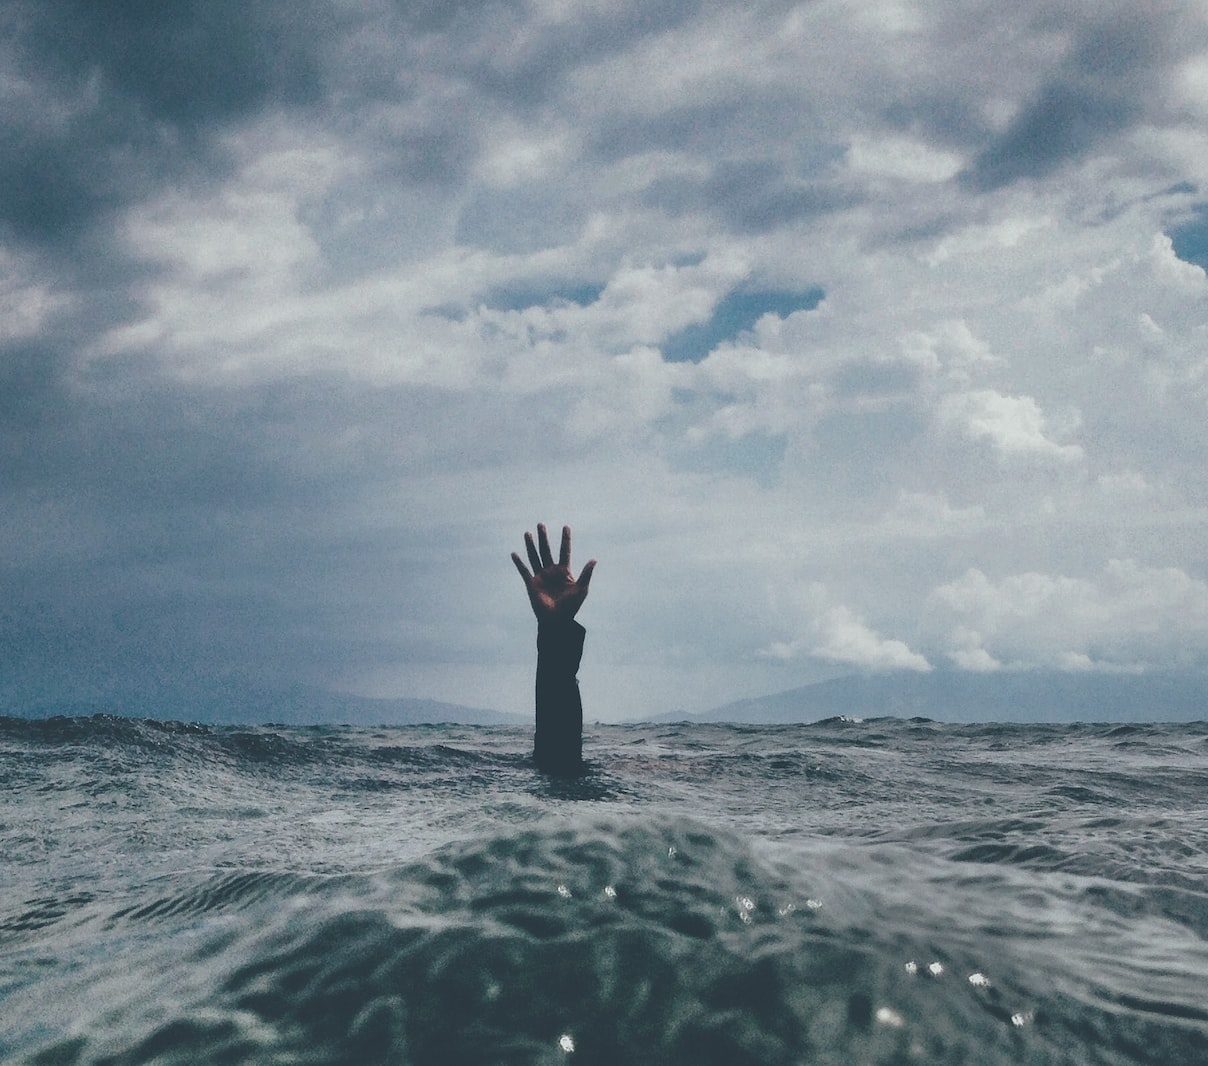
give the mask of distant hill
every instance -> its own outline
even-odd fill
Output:
[[[448,724],[521,726],[529,723],[518,715],[419,698],[376,699],[299,686],[278,690],[231,686],[181,688],[163,693],[145,691],[84,700],[6,700],[0,703],[0,714],[39,718],[55,715],[87,715],[107,713],[123,716],[208,723],[278,723],[292,725],[335,724],[376,725]]]
[[[736,701],[699,714],[666,714],[651,720],[750,723],[803,723],[840,715],[865,718],[878,716],[923,717],[952,722],[1186,721],[1208,719],[1208,678],[1188,674],[1132,675],[1046,671],[981,673],[938,671],[927,674],[903,671],[894,673],[845,676],[770,695]]]

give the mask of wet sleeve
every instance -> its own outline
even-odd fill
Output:
[[[568,622],[539,625],[537,641],[535,760],[540,769],[554,774],[572,774],[580,771],[582,744],[582,705],[576,676],[581,659],[586,630],[574,620]]]

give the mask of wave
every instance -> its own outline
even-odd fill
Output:
[[[759,1064],[931,1061],[1001,1063],[1026,1061],[1191,1062],[1208,1051],[1202,1007],[1167,980],[1137,981],[1153,957],[1136,959],[1133,972],[1075,969],[1060,939],[1061,901],[1032,884],[1031,913],[1008,918],[992,904],[986,877],[966,884],[904,852],[821,847],[756,849],[738,836],[684,818],[591,818],[487,836],[440,849],[419,863],[333,878],[245,871],[210,874],[192,886],[96,915],[109,950],[92,950],[54,990],[24,1003],[46,1030],[71,1012],[70,1035],[24,1051],[30,1062],[280,1062],[528,1063],[568,1061],[592,1063]],[[905,901],[894,887],[932,890]],[[947,905],[933,890],[949,878]]]
[[[0,1060],[89,1064],[151,1062],[719,1062],[1208,1062],[1202,986],[1208,967],[1207,831],[1197,817],[1207,783],[1200,726],[960,726],[894,719],[777,726],[667,725],[599,727],[589,738],[590,773],[568,782],[535,773],[524,730],[185,725],[107,717],[0,722],[0,846],[8,882],[0,901]]]
[[[110,764],[120,764],[134,758],[139,769],[170,763],[219,762],[248,773],[271,773],[290,768],[318,767],[327,772],[352,766],[442,770],[464,768],[497,762],[490,754],[445,743],[440,738],[445,734],[413,727],[408,731],[420,742],[410,745],[376,742],[377,731],[335,726],[295,728],[284,726],[220,726],[104,715],[26,719],[0,716],[0,744],[19,745],[28,756],[93,759],[99,754]]]

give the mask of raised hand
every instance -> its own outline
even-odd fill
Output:
[[[571,531],[568,525],[563,527],[558,563],[554,563],[544,523],[537,525],[537,544],[531,534],[525,532],[525,542],[529,561],[532,567],[531,573],[517,553],[512,553],[512,559],[525,584],[533,610],[539,624],[555,621],[567,621],[572,620],[586,598],[596,560],[590,560],[575,580],[570,569]]]

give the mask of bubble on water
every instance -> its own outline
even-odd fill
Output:
[[[808,898],[806,901],[806,906],[812,910],[818,910],[823,906],[822,901],[814,898]]]
[[[794,912],[796,908],[794,903],[791,902],[782,907],[778,908],[777,913],[779,917],[786,917]]]
[[[575,1050],[574,1040],[570,1034],[562,1034],[558,1040],[558,1046],[563,1052],[570,1053]]]
[[[910,960],[905,963],[904,968],[907,974],[913,976],[918,973],[918,966],[917,962],[913,960]]]
[[[878,1008],[875,1014],[875,1020],[880,1024],[893,1028],[902,1028],[905,1023],[903,1017],[898,1012],[887,1006],[883,1006]]]
[[[1034,1017],[1033,1011],[1021,1011],[1012,1014],[1010,1020],[1012,1025],[1016,1027],[1022,1027],[1030,1023]]]
[[[939,961],[934,961],[927,965],[928,972],[934,977],[938,977],[942,975],[944,971],[943,965]]]
[[[982,988],[988,987],[990,983],[989,979],[982,972],[975,972],[968,976],[969,983],[975,987]]]
[[[614,886],[610,885],[606,885],[603,890],[605,896],[610,899],[615,899],[617,896],[617,892]]]
[[[740,910],[748,912],[755,909],[755,903],[750,897],[746,896],[736,896],[736,902]]]
[[[564,884],[559,884],[557,887],[557,892],[559,896],[565,899],[571,898],[572,894],[569,888]]]

